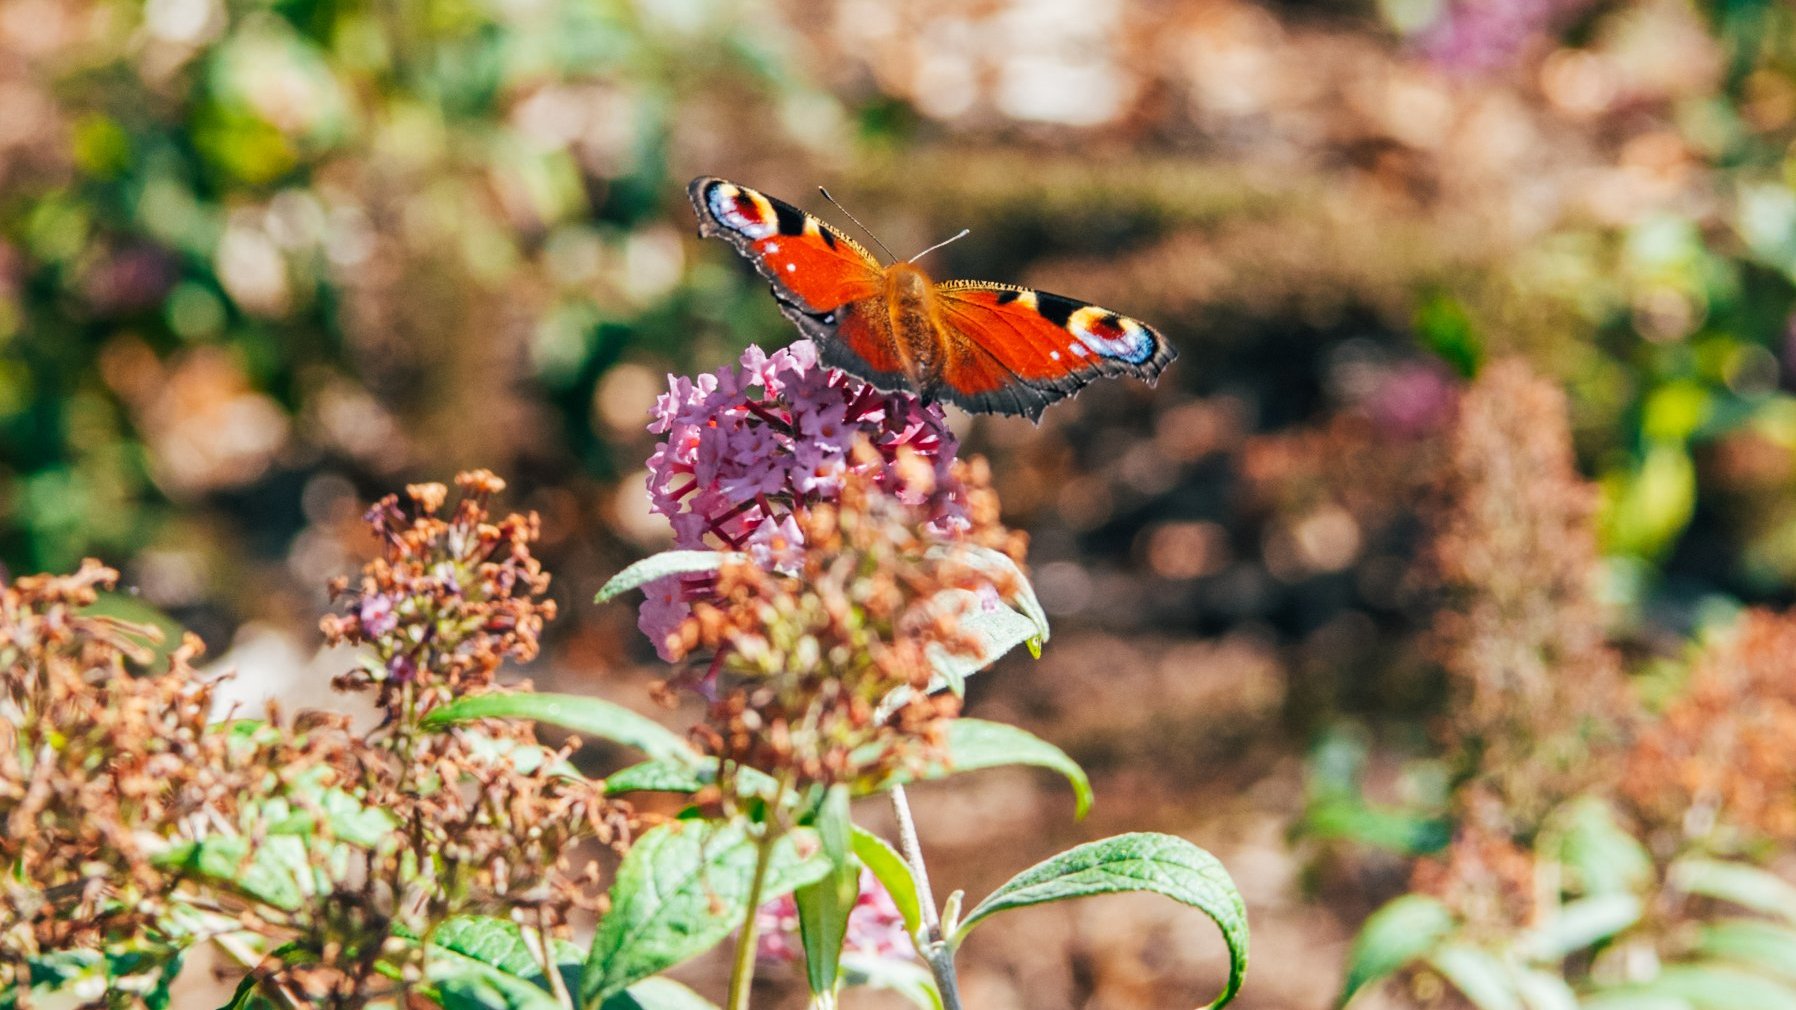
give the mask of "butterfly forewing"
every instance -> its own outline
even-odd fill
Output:
[[[821,220],[767,194],[713,177],[700,177],[689,185],[689,195],[700,223],[700,234],[723,236],[755,264],[758,271],[769,281],[784,310],[809,336],[826,336],[835,325],[834,309],[877,295],[881,287],[881,268],[875,259],[859,244]]]

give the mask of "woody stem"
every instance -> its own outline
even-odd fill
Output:
[[[940,913],[935,901],[915,824],[904,787],[895,785],[890,791],[892,807],[897,821],[901,853],[909,865],[916,886],[923,926],[920,950],[934,977],[944,1010],[961,1010],[953,951],[943,935]]]

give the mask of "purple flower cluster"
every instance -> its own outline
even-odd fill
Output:
[[[1432,62],[1448,71],[1470,75],[1500,71],[1514,64],[1530,47],[1560,29],[1577,14],[1592,5],[1592,0],[1455,0],[1445,6],[1437,20],[1423,31],[1418,41],[1422,50]]]
[[[819,365],[815,344],[801,339],[771,354],[751,345],[738,363],[694,378],[669,376],[669,391],[659,397],[649,430],[664,437],[649,460],[647,485],[653,510],[669,518],[678,548],[741,550],[767,569],[793,572],[805,543],[793,512],[835,499],[849,470],[866,471],[880,487],[908,504],[932,508],[931,526],[948,537],[968,528],[963,499],[950,468],[959,447],[938,405],[927,405],[910,394],[883,392],[842,372]],[[669,577],[647,586],[638,624],[665,659],[672,659],[666,640],[689,612],[689,601],[706,594],[703,580]]]
[[[869,870],[862,868],[857,901],[849,916],[843,952],[899,959],[914,959],[915,948],[906,930],[902,916],[890,895]],[[804,955],[799,933],[799,918],[795,899],[788,894],[765,904],[757,912],[757,957],[766,962],[798,963]]]

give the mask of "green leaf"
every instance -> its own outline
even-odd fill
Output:
[[[1039,645],[1050,637],[1046,614],[1026,576],[1008,555],[994,549],[965,543],[931,548],[930,557],[953,560],[990,574],[993,583],[1014,586],[1016,591],[998,608],[987,610],[978,594],[959,589],[942,591],[930,601],[932,605],[959,615],[959,629],[979,643],[974,655],[954,655],[932,644],[929,655],[937,674],[928,688],[931,692],[947,686],[960,693],[965,677],[984,669],[1019,644],[1028,644],[1033,655],[1039,656]]]
[[[444,1010],[566,1010],[551,992],[533,984],[490,969],[482,970],[476,967],[457,971],[428,973],[434,983],[437,1000]]]
[[[1479,948],[1458,944],[1447,944],[1438,947],[1425,958],[1428,965],[1440,974],[1469,1001],[1482,1010],[1523,1010],[1519,995],[1508,968],[1492,954]]]
[[[697,752],[678,735],[650,719],[620,705],[587,696],[531,692],[494,692],[462,698],[431,711],[422,722],[428,728],[487,718],[516,718],[551,724],[588,737],[596,737],[636,748],[656,759],[691,765],[701,760]]]
[[[999,581],[1008,581],[1017,588],[1016,594],[1008,601],[1018,608],[1037,627],[1039,641],[1046,642],[1050,636],[1046,613],[1026,576],[1009,555],[992,548],[963,544],[951,549],[960,552],[960,557],[972,559],[975,565],[993,573]]]
[[[1375,911],[1366,921],[1355,938],[1349,953],[1347,975],[1337,1004],[1344,1006],[1361,990],[1427,955],[1455,928],[1455,918],[1446,906],[1434,898],[1418,894],[1410,894],[1396,898]]]
[[[852,855],[850,847],[849,795],[846,786],[835,786],[830,789],[819,810],[816,825],[830,869],[822,878],[796,889],[793,894],[799,917],[800,935],[806,958],[807,981],[813,994],[834,994],[838,986],[839,964],[850,915],[856,906],[859,893],[859,866]]]
[[[1528,1010],[1580,1010],[1578,997],[1562,976],[1554,972],[1533,968],[1515,968],[1512,972],[1513,982],[1517,993]]]
[[[691,794],[715,783],[718,777],[718,763],[715,759],[701,758],[696,762],[652,760],[624,768],[606,778],[605,783],[607,795],[639,791],[655,791]],[[734,771],[737,782],[739,796],[771,798],[777,790],[777,782],[770,776],[756,769],[738,766]]]
[[[598,925],[581,984],[581,1005],[592,1008],[641,980],[711,948],[741,924],[747,911],[758,848],[745,823],[681,820],[661,824],[638,838],[618,869],[611,893],[611,910]],[[830,870],[814,831],[796,829],[776,841],[759,901],[768,901],[818,879]],[[800,855],[800,841],[809,856]]]
[[[922,928],[920,913],[921,906],[916,883],[910,866],[898,852],[883,839],[857,826],[853,828],[851,843],[856,856],[881,884],[892,898],[904,921],[908,936],[916,937]]]
[[[844,953],[841,959],[844,980],[847,985],[881,989],[893,992],[907,999],[920,1010],[943,1010],[943,1004],[929,970],[912,960],[877,956],[854,952]]]
[[[1641,985],[1611,990],[1610,995],[1676,999],[1684,1002],[1695,1010],[1791,1010],[1796,1007],[1796,990],[1760,975],[1732,968],[1708,965],[1673,965],[1663,969],[1657,977]]]
[[[704,550],[670,550],[653,555],[631,564],[610,579],[595,596],[595,603],[606,603],[624,593],[666,576],[716,572],[727,562],[741,556],[732,552]]]
[[[1579,1003],[1580,1010],[1695,1010],[1690,1002],[1675,996],[1645,992],[1635,986],[1611,990],[1603,990],[1584,996]]]
[[[1624,893],[1608,893],[1575,900],[1560,907],[1557,914],[1523,937],[1520,943],[1520,951],[1526,956],[1541,960],[1556,961],[1624,931],[1639,921],[1644,911],[1640,898]]]
[[[1750,919],[1731,919],[1704,925],[1694,952],[1705,958],[1730,961],[1796,980],[1796,931],[1773,923]]]
[[[1137,833],[1117,836],[1075,847],[1018,874],[980,902],[964,919],[952,941],[956,946],[977,923],[1002,910],[1095,895],[1126,892],[1153,892],[1196,908],[1210,917],[1221,931],[1230,953],[1230,977],[1220,997],[1208,1006],[1219,1007],[1231,1000],[1242,983],[1247,964],[1248,930],[1244,901],[1220,862],[1207,852],[1182,838],[1156,833]]]
[[[608,795],[645,791],[693,794],[715,781],[715,775],[686,762],[674,761],[650,760],[626,767],[610,774],[604,780],[605,790]]]
[[[296,911],[305,899],[310,868],[305,840],[295,834],[270,835],[257,844],[242,836],[215,836],[174,845],[153,857],[152,862],[159,867],[197,876],[233,889],[258,901],[286,911]]]
[[[1575,885],[1587,894],[1638,893],[1653,883],[1654,869],[1651,858],[1642,844],[1617,823],[1612,809],[1603,801],[1591,798],[1571,805],[1557,814],[1542,847],[1544,854],[1567,867]]]
[[[643,980],[604,1001],[599,1010],[718,1010],[715,1005],[683,984],[664,977],[652,977]]]
[[[951,652],[937,643],[931,643],[926,651],[935,675],[929,687],[932,691],[946,686],[957,694],[964,693],[964,678],[987,668],[1013,648],[1038,638],[1040,629],[1030,618],[1004,605],[990,611],[983,609],[977,594],[960,588],[940,591],[930,602],[932,607],[957,615],[956,628],[974,644],[974,651],[967,653]]]
[[[1674,863],[1667,873],[1672,886],[1686,892],[1720,900],[1796,922],[1796,888],[1774,873],[1742,863],[1689,857]]]
[[[1018,727],[986,720],[962,718],[950,722],[947,734],[947,761],[930,765],[919,778],[933,780],[964,772],[1010,765],[1026,765],[1057,771],[1069,781],[1075,794],[1075,816],[1081,818],[1087,813],[1092,801],[1092,792],[1088,777],[1080,766],[1061,749]]]
[[[445,920],[429,934],[429,946],[452,952],[509,975],[539,984],[545,981],[544,968],[519,924],[509,919],[476,915],[460,915]],[[554,945],[557,962],[579,960],[579,951],[570,944],[559,942]]]
[[[368,807],[348,792],[334,787],[320,787],[303,779],[293,784],[291,797],[273,797],[263,802],[260,812],[265,819],[264,829],[268,836],[289,835],[307,837],[317,834],[318,816],[322,815],[331,839],[370,849],[390,840],[397,825],[392,815],[381,809]]]

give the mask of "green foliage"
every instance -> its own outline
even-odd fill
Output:
[[[934,780],[957,774],[989,768],[1016,765],[1040,767],[1060,773],[1074,789],[1075,817],[1083,818],[1090,808],[1093,798],[1090,782],[1084,770],[1061,749],[1022,729],[1006,724],[971,718],[960,718],[948,726],[945,759],[926,768],[917,778],[924,780]]]
[[[657,759],[679,765],[690,766],[697,761],[697,754],[684,740],[661,725],[619,705],[591,697],[530,692],[500,692],[461,698],[431,712],[425,719],[426,726],[437,727],[486,718],[527,719],[638,749]]]
[[[1221,995],[1208,1006],[1219,1007],[1233,999],[1245,976],[1248,950],[1248,928],[1245,903],[1221,864],[1210,854],[1183,839],[1161,834],[1140,833],[1117,836],[1075,847],[1016,875],[975,906],[951,934],[957,944],[977,924],[1000,911],[1083,897],[1128,892],[1154,892],[1203,911],[1218,925],[1228,946],[1230,965],[1229,979]]]
[[[753,826],[741,820],[718,822],[686,820],[665,823],[638,838],[618,871],[612,891],[611,910],[599,924],[578,990],[583,1006],[596,1007],[633,984],[709,949],[740,925],[749,907],[759,847]],[[758,897],[770,900],[821,878],[830,871],[830,859],[819,854],[820,843],[814,832],[797,829],[777,839]]]
[[[1405,970],[1434,972],[1480,1010],[1706,1010],[1724,1007],[1786,1008],[1795,1004],[1796,890],[1772,873],[1739,861],[1689,856],[1658,867],[1602,804],[1583,798],[1560,811],[1536,848],[1540,875],[1565,887],[1528,927],[1497,930],[1467,922],[1440,900],[1419,894],[1403,895],[1367,919],[1354,943],[1340,1002],[1344,1005],[1373,984]],[[1772,919],[1714,915],[1715,909],[1697,908],[1686,927],[1647,916],[1648,908],[1669,909],[1689,895],[1768,914]],[[1651,964],[1651,970],[1622,970],[1625,964]]]

